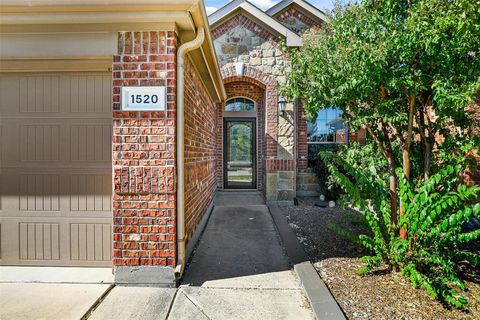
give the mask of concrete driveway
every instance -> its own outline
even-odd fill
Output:
[[[88,284],[20,283],[0,283],[0,319],[4,320],[11,319],[26,319],[30,320],[39,319],[81,319],[101,296],[109,289],[110,285],[106,284]]]

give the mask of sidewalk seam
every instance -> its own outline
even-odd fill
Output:
[[[173,305],[176,299],[179,289],[180,288],[176,288],[174,295],[170,303],[169,308],[166,315],[165,320],[169,320],[168,319],[170,316],[170,314],[173,308]]]
[[[197,303],[190,297],[189,296],[186,292],[182,290],[182,292],[187,300],[188,300],[204,315],[207,319],[212,320],[214,320],[206,314],[204,310],[200,307],[198,303]]]
[[[81,318],[81,320],[86,320],[90,317],[93,312],[105,299],[115,286],[114,284],[111,284],[107,289],[92,305],[85,313]]]

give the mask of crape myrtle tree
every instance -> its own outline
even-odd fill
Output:
[[[352,129],[364,128],[386,162],[386,194],[369,191],[370,199],[363,198],[359,188],[375,189],[375,180],[365,176],[372,172],[346,161],[349,157],[337,160],[349,173],[343,176],[334,166],[334,158],[329,158],[335,181],[350,193],[353,203],[370,211],[377,205],[378,212],[366,217],[370,225],[377,223],[379,228],[373,239],[364,237],[362,242],[372,249],[381,253],[365,260],[368,271],[383,261],[397,269],[405,270],[413,250],[418,250],[420,241],[426,240],[416,232],[428,233],[428,229],[437,230],[440,238],[446,233],[434,227],[441,222],[447,213],[461,213],[452,224],[455,234],[459,233],[462,221],[479,212],[479,206],[473,203],[479,188],[462,186],[461,190],[452,190],[459,184],[456,178],[462,167],[462,152],[467,151],[465,146],[478,144],[478,137],[469,135],[470,122],[466,107],[480,90],[480,1],[476,0],[365,0],[345,4],[336,4],[330,19],[318,34],[306,37],[304,47],[289,51],[293,71],[288,75],[289,83],[282,89],[284,94],[292,99],[299,98],[303,100],[307,116],[314,118],[320,108],[336,107],[342,109],[344,119]],[[433,295],[461,308],[467,303],[450,290],[449,284],[454,281],[462,289],[449,262],[453,259],[429,255],[447,277],[423,273],[426,264],[415,264],[417,269],[411,267],[405,273],[413,283],[421,285]],[[448,200],[448,194],[456,191],[458,198]],[[480,236],[478,231],[467,237],[469,241]],[[442,211],[433,217],[426,210]],[[449,181],[454,176],[454,182],[442,184],[442,177]],[[478,256],[474,255],[469,259],[478,263]],[[374,193],[381,199],[371,199]],[[426,208],[417,206],[421,201]]]

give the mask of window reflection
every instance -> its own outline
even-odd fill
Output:
[[[307,139],[308,143],[347,143],[347,131],[344,124],[343,120],[341,118],[342,113],[340,109],[335,109],[325,109],[319,110],[316,120],[313,122],[307,122]]]
[[[253,101],[249,99],[245,98],[234,98],[227,101],[225,107],[225,111],[228,112],[244,112],[255,111],[255,105]]]

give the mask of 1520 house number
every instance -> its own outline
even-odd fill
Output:
[[[129,111],[165,111],[166,99],[166,91],[165,87],[122,87],[122,110]]]
[[[141,95],[143,94],[130,94],[131,102],[133,104],[137,103],[138,104],[144,103],[142,104],[148,104],[152,103],[154,104],[158,103],[159,97],[158,99],[158,95],[154,94],[151,95],[147,94]]]

